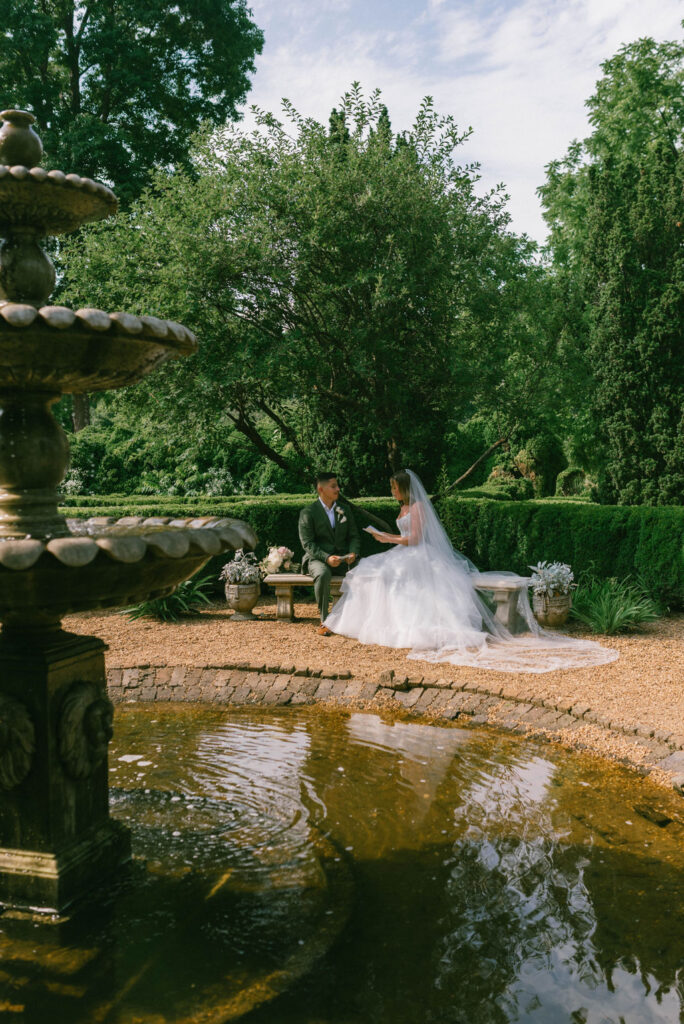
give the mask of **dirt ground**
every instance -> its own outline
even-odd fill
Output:
[[[627,724],[644,725],[684,736],[684,614],[666,618],[648,627],[643,633],[623,637],[597,638],[600,642],[619,651],[618,661],[587,669],[568,669],[541,674],[503,673],[406,659],[404,651],[368,645],[337,635],[327,638],[317,636],[317,611],[313,602],[295,604],[297,622],[276,622],[274,598],[263,597],[256,608],[260,621],[232,622],[232,613],[221,604],[174,624],[145,619],[132,621],[119,612],[73,615],[64,619],[64,628],[73,632],[101,636],[109,646],[107,662],[110,667],[132,667],[143,665],[225,666],[243,663],[317,669],[337,673],[349,670],[356,679],[375,681],[383,670],[392,669],[398,674],[481,683],[493,691],[502,686],[502,694],[560,698],[586,704],[594,711]],[[588,635],[572,625],[566,632],[575,635]]]

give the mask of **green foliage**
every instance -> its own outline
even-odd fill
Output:
[[[621,580],[612,577],[604,580],[589,580],[580,584],[573,597],[572,617],[588,625],[595,634],[612,635],[637,631],[647,623],[655,621],[660,617],[659,607],[652,597],[637,584],[627,579]]]
[[[191,412],[183,423],[171,421],[162,432],[151,416],[140,416],[132,427],[124,415],[109,417],[107,405],[101,405],[94,411],[94,423],[70,437],[70,467],[61,488],[65,495],[123,493],[178,496],[227,495],[238,493],[280,490],[264,474],[264,466],[248,441],[229,424],[217,417],[209,430],[197,425]]]
[[[585,502],[550,500],[514,503],[458,498],[439,503],[439,513],[453,543],[483,569],[508,569],[527,576],[527,566],[544,560],[559,561],[570,565],[578,577],[585,572],[592,572],[599,578],[617,578],[638,577],[651,595],[673,608],[684,608],[684,509],[664,508],[599,506]]]
[[[624,47],[602,66],[604,74],[588,104],[594,133],[582,143],[573,142],[565,159],[549,164],[547,182],[540,191],[550,229],[557,307],[564,309],[562,351],[576,374],[576,398],[567,411],[571,458],[599,475],[598,496],[602,502],[625,504],[683,504],[684,500],[684,363],[681,357],[684,314],[684,255],[681,198],[684,181],[684,102],[684,45],[645,38]]]
[[[591,493],[592,482],[585,470],[575,466],[569,466],[558,474],[556,485],[556,496],[587,496]]]
[[[533,497],[533,486],[530,481],[522,477],[515,477],[501,476],[490,479],[480,487],[463,489],[458,491],[458,498],[472,498],[479,497],[497,500],[520,501],[529,499]]]
[[[154,434],[191,419],[194,437],[211,434],[217,421],[230,424],[279,470],[257,486],[282,490],[307,480],[320,465],[333,466],[352,493],[374,492],[391,469],[417,465],[430,488],[445,456],[444,427],[483,409],[507,431],[555,392],[548,382],[557,365],[543,270],[534,261],[534,245],[509,233],[501,189],[480,198],[475,191],[477,168],[457,164],[459,148],[467,135],[424,100],[410,133],[395,138],[377,92],[366,99],[355,84],[327,127],[302,116],[284,101],[285,122],[258,111],[256,133],[232,126],[197,140],[192,174],[158,174],[143,200],[112,222],[94,225],[70,247],[66,291],[69,302],[172,316],[194,329],[202,341],[199,353],[190,362],[171,364],[112,401],[130,425],[143,417]]]
[[[544,560],[568,563],[578,577],[589,572],[598,578],[637,578],[650,595],[673,608],[684,608],[684,510],[679,508],[620,507],[600,506],[573,499],[551,499],[516,502],[463,496],[441,500],[436,508],[454,545],[482,569],[505,569],[528,575],[528,566]],[[299,511],[314,498],[310,495],[237,496],[229,499],[149,499],[149,505],[140,502],[147,499],[121,497],[104,506],[64,507],[65,514],[76,517],[137,515],[193,518],[207,515],[247,520],[259,535],[258,556],[263,557],[271,545],[286,545],[298,556],[301,551],[297,529]],[[360,525],[365,525],[364,509],[394,524],[398,505],[389,499],[365,497],[354,501],[358,508]],[[387,549],[363,531],[363,555]],[[219,556],[215,569],[210,564],[208,571],[218,572],[226,558]]]
[[[125,610],[122,614],[126,614],[132,620],[144,617],[150,617],[169,622],[177,622],[184,616],[195,614],[199,608],[210,604],[211,600],[208,595],[214,588],[214,580],[210,577],[206,576],[200,579],[193,577],[180,583],[170,595],[160,598],[146,600],[131,608]]]
[[[475,415],[465,421],[457,424],[445,436],[445,464],[449,483],[458,477],[473,464],[480,456],[497,438],[497,425],[482,415]],[[469,488],[478,487],[485,483],[494,465],[495,452],[477,468],[464,484]]]
[[[515,463],[518,469],[526,479],[532,483],[534,496],[540,498],[555,494],[558,475],[566,467],[567,463],[560,440],[551,433],[546,433],[530,438],[515,457]]]
[[[46,165],[105,180],[115,186],[125,201],[139,194],[151,168],[185,164],[191,135],[203,121],[218,124],[237,116],[237,107],[246,97],[256,54],[262,50],[263,35],[253,22],[243,0],[90,0],[85,4],[70,0],[0,0],[0,106],[25,108],[35,113],[46,150]]]

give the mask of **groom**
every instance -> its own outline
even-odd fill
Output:
[[[318,499],[299,513],[299,536],[304,552],[302,570],[309,573],[314,579],[314,590],[321,617],[321,626],[317,629],[320,635],[329,636],[332,632],[322,624],[328,613],[331,575],[343,576],[360,556],[361,540],[359,531],[350,508],[338,501],[340,490],[335,473],[320,473],[316,478]]]

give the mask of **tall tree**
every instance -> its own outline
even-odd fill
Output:
[[[191,136],[203,120],[218,124],[236,116],[236,107],[246,96],[255,55],[262,51],[263,38],[243,0],[0,0],[0,106],[29,108],[37,116],[49,165],[100,179],[112,184],[125,203],[140,193],[152,167],[185,165]]]
[[[262,51],[263,35],[253,22],[243,0],[0,0],[0,108],[23,107],[35,113],[46,151],[45,162],[51,166],[99,179],[113,186],[123,204],[131,203],[148,181],[151,168],[187,166],[191,136],[203,120],[216,124],[237,116],[236,107],[246,96],[255,55]],[[72,404],[74,429],[79,430],[91,421],[88,395],[76,395]]]
[[[205,409],[207,422],[221,413],[288,476],[307,476],[317,463],[334,464],[353,490],[375,490],[382,475],[408,461],[434,480],[442,462],[446,424],[473,403],[474,394],[501,387],[505,361],[526,333],[505,323],[504,306],[527,272],[530,250],[508,233],[502,195],[476,196],[476,169],[455,162],[464,137],[451,118],[437,115],[428,99],[422,104],[412,130],[397,141],[377,92],[366,101],[357,85],[325,127],[284,104],[291,130],[268,113],[258,114],[259,132],[247,134],[232,126],[199,146],[194,175],[156,176],[154,189],[116,223],[93,226],[73,255],[68,278],[73,301],[80,302],[79,279],[95,283],[91,301],[148,312],[163,310],[194,327],[203,343],[192,372],[172,366],[122,400],[155,404],[160,415],[175,416],[182,405]]]
[[[602,66],[604,74],[588,104],[593,133],[583,144],[574,143],[563,161],[549,164],[547,182],[540,191],[551,233],[550,240],[558,291],[567,312],[566,333],[577,360],[590,369],[583,381],[601,468],[600,490],[603,500],[624,503],[684,503],[684,327],[684,253],[682,193],[684,182],[684,46],[671,42],[659,44],[647,38],[624,47]]]

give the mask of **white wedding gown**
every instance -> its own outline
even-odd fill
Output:
[[[533,616],[523,581],[513,573],[479,573],[478,583],[503,577],[520,581],[518,612],[529,632],[514,636],[497,620],[473,586],[472,573],[478,571],[465,557],[454,551],[417,477],[411,471],[411,511],[396,521],[401,536],[410,538],[409,545],[395,544],[388,551],[367,557],[347,574],[341,586],[341,597],[324,622],[331,631],[366,643],[411,650],[409,658],[504,671],[541,673],[558,669],[594,666],[616,660],[618,653],[589,640],[572,638],[541,629]]]

